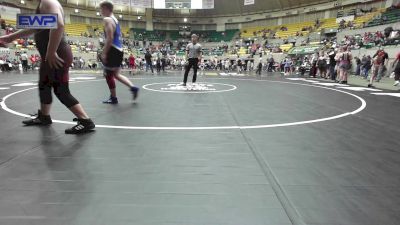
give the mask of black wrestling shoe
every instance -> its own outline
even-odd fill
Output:
[[[106,100],[103,101],[103,104],[118,104],[118,100],[117,97],[114,97],[110,96],[110,98]]]
[[[30,115],[32,116],[36,116],[37,117],[27,120],[23,121],[22,123],[27,126],[46,126],[52,124],[52,120],[50,116],[51,115],[43,115],[41,111],[42,110],[38,110],[38,113],[34,115]]]
[[[65,133],[68,134],[81,134],[91,132],[94,130],[95,126],[95,125],[91,119],[80,119],[76,118],[72,120],[77,122],[77,125],[76,125],[71,128],[65,130]]]
[[[132,87],[131,90],[133,97],[134,102],[137,98],[139,93],[139,88],[137,87]]]

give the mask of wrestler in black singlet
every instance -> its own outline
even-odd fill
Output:
[[[69,68],[72,63],[73,58],[71,48],[66,42],[64,36],[62,38],[56,52],[60,58],[62,58],[64,62],[62,68],[57,69],[55,68],[51,68],[46,60],[47,49],[50,36],[50,29],[42,30],[38,29],[34,36],[37,48],[41,56],[41,61],[39,75],[39,89],[40,103],[48,105],[52,103],[52,95],[51,90],[54,89],[54,92],[58,99],[69,109],[74,112],[73,107],[78,105],[79,103],[71,94],[69,88]],[[77,118],[73,119],[78,123],[71,128],[65,130],[65,134],[78,134],[90,132],[95,128],[95,125],[90,118]],[[38,111],[37,117],[22,122],[27,126],[40,125],[50,125],[52,122],[50,115],[43,115],[40,109]],[[40,6],[41,2],[39,0],[39,5],[36,10],[36,14],[40,14]],[[76,113],[79,109],[75,109]]]
[[[52,97],[51,90],[53,87],[54,92],[57,97],[65,106],[69,108],[74,106],[79,103],[71,94],[69,88],[69,68],[72,63],[73,58],[71,48],[67,43],[64,36],[61,41],[57,50],[58,56],[64,60],[63,67],[58,69],[51,68],[45,60],[48,45],[49,41],[50,31],[49,29],[45,29],[41,30],[37,30],[34,36],[37,48],[40,54],[41,58],[41,63],[39,73],[39,92],[40,100],[42,104],[52,104]],[[39,5],[40,7],[40,1],[36,11],[37,14],[40,14]]]

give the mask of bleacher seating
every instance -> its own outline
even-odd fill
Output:
[[[321,31],[323,29],[336,29],[338,28],[338,24],[336,22],[336,18],[329,18],[327,19],[322,19],[321,21],[321,25],[318,29],[318,31]]]
[[[179,31],[175,30],[177,31],[169,31],[168,34],[170,39],[173,40],[178,40],[182,38],[182,37],[179,33]]]
[[[284,52],[286,52],[290,50],[293,46],[293,44],[282,44],[284,45],[280,45],[279,48]]]
[[[88,25],[84,23],[74,23],[72,24],[66,24],[65,27],[65,33],[69,35],[70,36],[80,36],[84,33],[88,33]]]
[[[8,25],[10,25],[15,26],[16,24],[16,20],[13,20],[5,19],[5,23]]]
[[[166,32],[164,31],[147,31],[144,29],[134,28],[130,29],[132,30],[134,39],[139,40],[146,39],[144,40],[153,41],[161,42],[164,41],[166,38]]]
[[[216,42],[227,41],[231,41],[236,33],[239,31],[237,30],[226,30],[225,32],[209,31],[192,31],[192,33],[194,33],[198,34],[203,41]]]
[[[263,33],[262,30],[267,30],[276,31],[276,38],[280,38],[285,39],[295,36],[299,33],[301,35],[305,36],[311,31],[301,31],[306,27],[310,27],[315,28],[315,21],[307,21],[303,22],[288,24],[284,24],[280,26],[261,26],[245,28],[241,30],[241,38],[251,38],[262,37]],[[316,31],[319,31],[323,29],[331,29],[339,27],[335,18],[330,18],[326,19],[320,19],[321,25]],[[283,31],[279,29],[286,26],[287,30]]]
[[[212,56],[210,55],[215,56],[221,56],[225,53],[224,52],[223,50],[214,50],[207,48],[203,48],[203,55]]]
[[[399,22],[400,20],[400,9],[391,9],[381,13],[383,14],[379,17],[376,17],[369,22],[367,26],[368,27],[375,26],[379,25],[392,23]],[[386,17],[387,21],[383,21],[383,17],[384,18]]]
[[[251,38],[262,37],[263,33],[262,31],[265,30],[271,30],[273,31],[277,29],[277,26],[258,26],[254,27],[244,28],[241,30],[241,37],[244,38]]]
[[[362,16],[357,17],[354,21],[354,27],[357,28],[362,28],[364,26],[364,22],[366,24],[372,20],[380,14],[386,10],[384,9],[380,9],[374,12],[368,13]]]
[[[306,35],[310,32],[308,31],[302,31],[303,28],[308,27],[313,27],[315,23],[314,21],[306,21],[308,22],[303,22],[288,24],[282,25],[282,27],[286,27],[287,29],[287,31],[283,31],[279,29],[276,34],[276,37],[285,39],[292,36],[296,36],[297,32],[304,34],[302,35]]]
[[[238,52],[239,55],[242,56],[247,54],[248,52],[246,48],[242,47],[241,47]]]
[[[337,29],[340,25],[336,22],[336,18],[329,18],[320,20],[321,24],[316,30],[315,28],[315,21],[309,21],[289,24],[285,24],[278,26],[261,26],[245,28],[241,29],[241,38],[254,38],[261,37],[263,33],[262,30],[276,30],[276,38],[286,39],[297,35],[297,33],[301,34],[305,36],[311,32],[309,31],[301,31],[306,27],[312,27],[316,31],[320,31],[324,29]],[[364,22],[367,23],[371,20],[376,17],[381,13],[385,11],[385,9],[378,9],[378,10],[356,18],[354,21],[354,28],[360,28],[363,26]],[[391,23],[400,21],[400,10],[392,10],[391,12],[387,12],[381,15],[386,15],[388,19],[387,23]],[[376,22],[370,22],[368,26],[380,25],[382,19],[376,19]],[[288,29],[286,30],[281,30],[282,26]]]

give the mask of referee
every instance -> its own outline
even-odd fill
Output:
[[[187,81],[189,72],[192,67],[194,72],[192,82],[194,86],[195,83],[197,78],[197,74],[198,64],[200,61],[202,57],[202,47],[198,42],[198,37],[196,34],[192,34],[191,39],[192,43],[189,43],[186,48],[186,58],[188,59],[188,63],[185,70],[184,77],[183,86],[186,86]]]

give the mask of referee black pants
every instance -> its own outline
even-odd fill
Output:
[[[198,58],[190,58],[188,61],[188,65],[186,67],[184,75],[184,79],[183,83],[186,84],[187,82],[188,76],[191,68],[193,67],[193,78],[192,82],[195,83],[197,79],[197,75],[198,63],[199,62]]]

